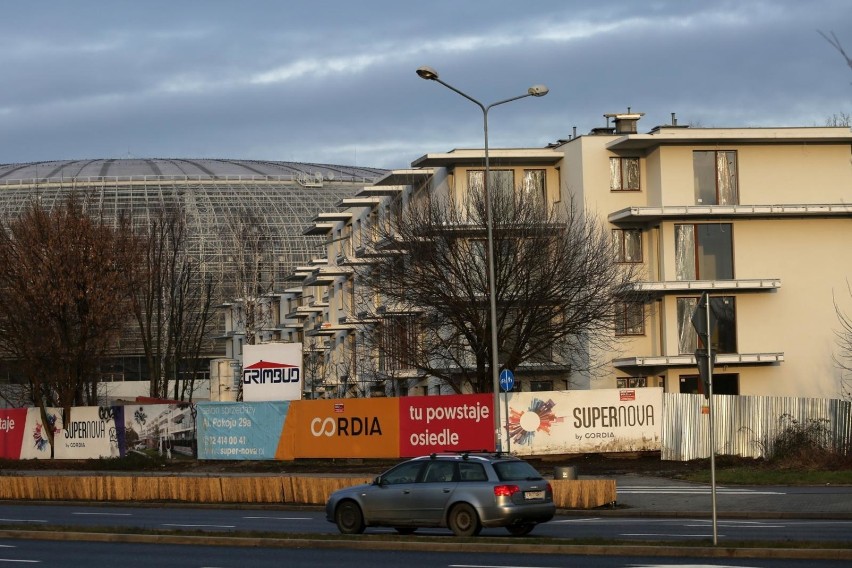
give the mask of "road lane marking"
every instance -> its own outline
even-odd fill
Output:
[[[237,528],[233,525],[219,525],[197,524],[181,524],[165,523],[161,526],[179,527],[200,528]]]
[[[675,537],[698,538],[702,538],[711,537],[713,534],[684,534],[662,533],[621,533],[621,536],[638,537]],[[720,534],[717,536],[722,537],[727,536]]]
[[[72,512],[72,515],[87,516],[133,516],[129,513],[119,513],[97,512]]]
[[[710,487],[649,487],[631,486],[633,487],[618,487],[617,492],[619,495],[624,494],[662,494],[705,495],[711,493]],[[731,488],[717,488],[717,493],[727,495],[786,495],[786,492]]]
[[[786,525],[780,524],[765,524],[745,525],[741,524],[739,525],[735,525],[731,523],[720,521],[717,526],[726,526],[730,528],[748,529],[749,528],[761,529],[768,528],[786,528]],[[683,525],[689,527],[698,528],[706,526],[706,522],[701,524],[691,524]]]
[[[39,560],[16,559],[6,559],[0,558],[0,562],[15,563],[41,563],[41,561]]]
[[[262,519],[275,520],[298,521],[308,521],[313,519],[309,517],[283,517],[261,516],[247,516],[241,518],[246,519],[251,519],[255,520]]]
[[[44,523],[48,522],[47,520],[35,519],[16,519],[0,518],[0,522],[11,522],[34,523]]]
[[[464,565],[452,564],[447,566],[450,568],[551,568],[544,566],[527,566],[505,565]]]
[[[746,565],[738,566],[730,566],[727,564],[627,564],[632,568],[752,568]]]

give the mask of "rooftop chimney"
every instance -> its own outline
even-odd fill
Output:
[[[621,113],[605,114],[604,116],[608,119],[612,118],[614,123],[615,133],[618,134],[634,134],[638,132],[637,127],[638,122],[641,117],[644,116],[644,113],[633,113],[629,106],[626,113]]]

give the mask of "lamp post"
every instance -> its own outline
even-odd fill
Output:
[[[494,400],[493,405],[494,412],[495,444],[495,451],[500,452],[502,448],[502,438],[500,434],[501,424],[499,416],[499,364],[497,322],[493,228],[491,197],[489,190],[490,167],[489,160],[488,129],[488,112],[493,107],[531,96],[538,97],[546,95],[549,90],[545,85],[535,85],[529,88],[527,93],[485,105],[476,99],[440,79],[437,70],[427,66],[417,68],[416,72],[422,79],[434,81],[453,91],[477,105],[483,113],[484,149],[485,170],[484,175],[484,195],[486,206],[487,251],[488,287],[491,335],[491,368]]]

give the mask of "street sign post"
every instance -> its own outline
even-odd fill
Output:
[[[704,394],[708,402],[709,437],[711,456],[711,492],[712,510],[713,544],[718,545],[716,493],[715,466],[715,444],[713,404],[713,365],[716,357],[711,345],[711,329],[716,326],[716,318],[711,309],[709,294],[705,291],[701,297],[691,319],[693,325],[704,347],[696,350],[695,356],[700,378],[704,385]]]
[[[509,416],[508,393],[513,390],[514,384],[514,375],[512,371],[508,369],[505,369],[500,373],[499,378],[500,386],[504,393],[505,421],[505,425],[507,441],[507,453],[511,453],[511,443],[509,433]]]

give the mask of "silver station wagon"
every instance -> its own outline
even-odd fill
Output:
[[[339,490],[332,494],[326,504],[326,519],[335,523],[342,534],[358,534],[372,526],[394,527],[399,534],[410,534],[420,527],[448,527],[457,536],[475,536],[485,527],[505,527],[513,536],[527,535],[539,523],[549,521],[555,514],[552,487],[530,464],[516,457],[496,454],[461,453],[457,454],[433,454],[402,462],[376,478],[373,482]]]

